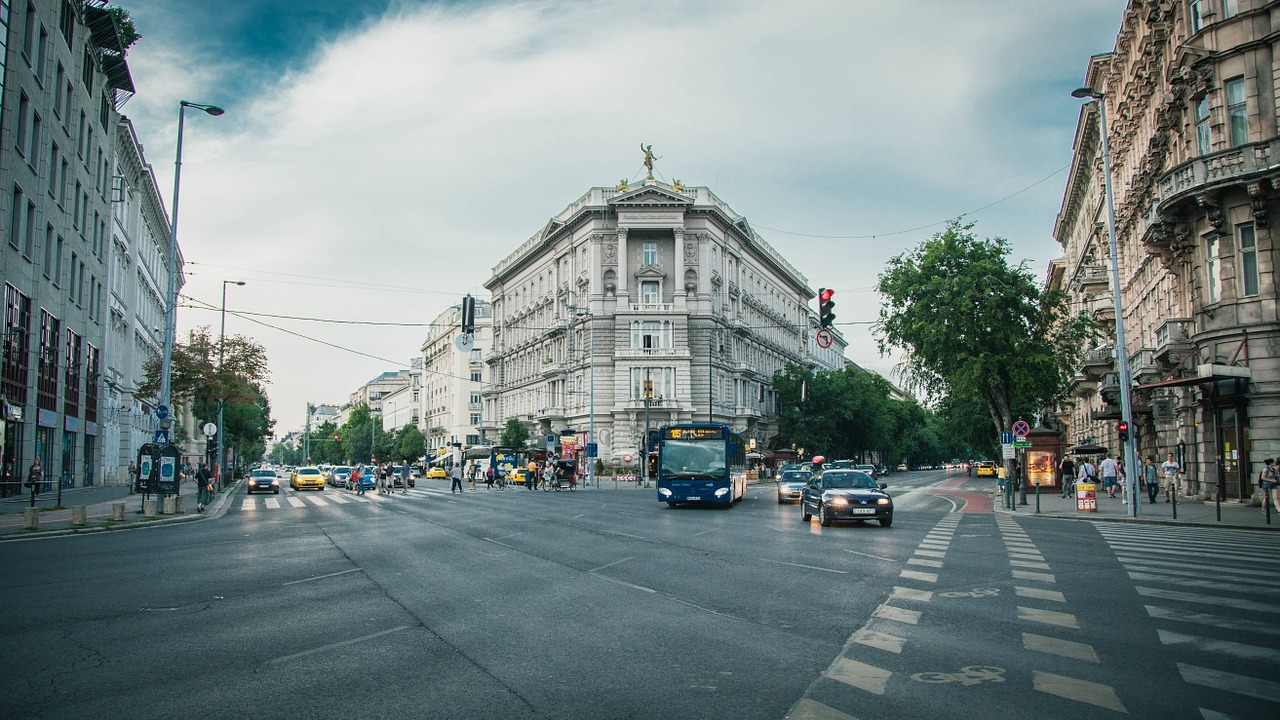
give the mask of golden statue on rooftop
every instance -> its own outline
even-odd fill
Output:
[[[647,180],[654,180],[653,173],[653,167],[655,159],[662,159],[653,153],[651,144],[647,146],[641,142],[640,147],[644,155],[644,161],[643,163],[647,170]]]

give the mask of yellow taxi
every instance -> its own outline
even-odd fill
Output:
[[[323,492],[325,488],[326,482],[325,476],[318,467],[312,466],[298,468],[293,474],[290,481],[290,487],[294,490],[298,490],[306,488],[312,488],[317,489]]]
[[[528,469],[523,467],[511,470],[508,476],[508,482],[510,483],[522,485],[526,483],[528,474]]]
[[[446,479],[448,476],[447,471],[441,467],[431,467],[426,474],[426,479]]]
[[[976,465],[976,470],[975,475],[978,477],[996,477],[997,473],[995,463],[991,461],[979,461]]]

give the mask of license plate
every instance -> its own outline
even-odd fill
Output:
[[[855,508],[850,510],[850,514],[875,514],[875,509],[871,508]]]
[[[696,501],[701,500],[700,496],[690,496],[686,499],[693,501]]]

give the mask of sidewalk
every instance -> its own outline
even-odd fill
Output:
[[[1039,503],[1040,514],[1036,516],[1036,500],[1034,488],[1028,488],[1027,505],[1018,505],[1015,512],[1003,508],[1003,498],[993,493],[995,511],[1020,515],[1052,518],[1188,526],[1201,526],[1245,529],[1280,530],[1280,514],[1273,509],[1269,526],[1260,507],[1229,501],[1221,502],[1221,520],[1218,515],[1218,508],[1214,502],[1180,497],[1176,504],[1177,519],[1173,517],[1175,503],[1166,503],[1161,496],[1154,505],[1149,502],[1144,491],[1141,495],[1138,517],[1129,517],[1127,506],[1118,493],[1115,499],[1107,497],[1106,493],[1099,491],[1096,512],[1078,511],[1076,498],[1063,498],[1057,489],[1042,491]]]
[[[97,486],[62,490],[62,510],[53,510],[57,501],[57,491],[42,493],[37,498],[35,506],[41,508],[38,531],[25,530],[24,510],[31,506],[29,494],[0,499],[0,540],[93,532],[140,526],[190,521],[222,513],[239,483],[235,483],[216,495],[210,508],[204,513],[195,512],[197,493],[194,480],[183,480],[179,491],[186,504],[186,513],[169,515],[159,514],[154,518],[144,518],[142,512],[143,498],[142,494],[130,493],[130,487],[122,485]],[[86,506],[86,525],[72,526],[72,507]],[[117,502],[125,502],[125,521],[112,521],[112,505]]]

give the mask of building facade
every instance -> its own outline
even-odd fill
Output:
[[[1189,491],[1210,496],[1221,486],[1224,499],[1252,499],[1263,458],[1280,456],[1280,322],[1275,271],[1280,257],[1270,219],[1280,197],[1280,132],[1277,125],[1280,2],[1257,0],[1155,2],[1130,0],[1123,17],[1114,50],[1091,58],[1084,83],[1105,97],[1112,165],[1122,308],[1112,302],[1099,112],[1095,102],[1081,108],[1071,172],[1054,233],[1065,254],[1050,267],[1048,285],[1067,289],[1076,308],[1090,313],[1101,324],[1103,340],[1088,351],[1072,383],[1070,399],[1058,410],[1070,444],[1093,442],[1118,448],[1119,382],[1116,352],[1126,352],[1133,378],[1133,416],[1139,457],[1174,454],[1186,470]],[[1114,348],[1115,322],[1124,322],[1127,348]]]
[[[0,387],[3,398],[3,453],[6,484],[0,485],[0,494],[21,489],[16,479],[36,456],[40,457],[49,481],[67,487],[100,483],[104,451],[114,460],[118,449],[102,447],[102,372],[108,325],[107,287],[112,240],[110,236],[113,151],[119,108],[133,93],[119,26],[102,3],[79,0],[25,0],[12,7],[6,2],[3,91],[0,101],[0,227],[7,233],[0,247],[0,273],[4,286],[3,354]]]
[[[462,305],[451,306],[435,318],[421,347],[422,357],[421,392],[419,402],[421,420],[419,427],[425,435],[428,454],[434,456],[452,443],[462,443],[467,446],[480,445],[485,439],[482,395],[489,371],[485,363],[491,351],[493,338],[493,305],[488,301],[477,299],[475,306],[474,329],[469,346],[459,347],[458,339],[462,334]],[[495,434],[488,440],[497,440]]]
[[[493,349],[486,362],[490,373],[483,392],[486,435],[496,439],[509,417],[528,423],[535,437],[569,430],[584,437],[593,428],[601,459],[619,462],[639,451],[646,430],[673,422],[708,421],[727,423],[765,448],[776,432],[772,375],[789,363],[812,368],[813,315],[807,304],[816,295],[803,276],[710,189],[647,180],[640,186],[590,189],[499,264],[486,284],[493,304]]]

